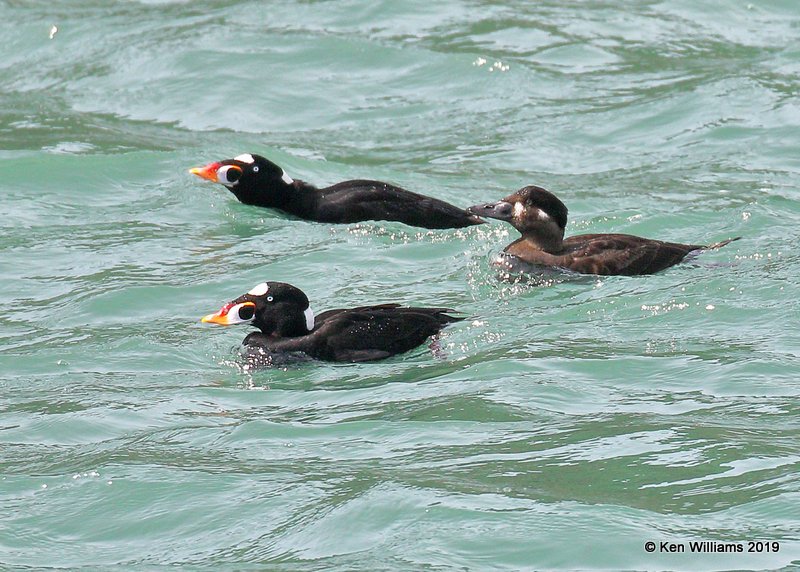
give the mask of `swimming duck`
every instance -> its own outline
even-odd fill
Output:
[[[242,203],[276,209],[307,220],[330,223],[352,223],[370,220],[398,221],[413,226],[432,229],[461,228],[485,222],[465,210],[438,199],[414,193],[388,183],[370,180],[349,180],[321,189],[303,181],[292,179],[282,168],[261,156],[253,154],[242,154],[234,158],[211,163],[203,167],[192,168],[190,172],[200,177],[226,186]]]
[[[315,317],[307,297],[300,289],[286,283],[269,281],[259,284],[245,294],[224,305],[218,312],[204,316],[202,322],[223,325],[250,323],[261,331],[249,333],[242,343],[247,348],[278,354],[299,353],[314,359],[339,362],[360,362],[381,359],[408,351],[420,345],[428,338],[438,333],[444,326],[463,319],[446,314],[455,311],[447,308],[405,307],[394,303],[345,309],[328,310]]]
[[[741,237],[729,239],[710,245],[672,243],[625,234],[585,234],[564,238],[568,211],[566,206],[552,193],[539,186],[527,186],[497,202],[472,206],[468,210],[476,215],[508,222],[523,235],[504,249],[505,253],[516,257],[527,263],[548,267],[565,269],[584,274],[609,275],[641,275],[655,273],[679,263],[691,252],[720,248]]]

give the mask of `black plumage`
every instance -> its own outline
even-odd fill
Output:
[[[352,223],[370,220],[398,221],[413,226],[434,229],[457,228],[480,224],[485,222],[463,209],[438,199],[412,192],[388,183],[370,180],[349,180],[321,189],[303,181],[290,178],[281,167],[258,155],[244,154],[235,158],[213,163],[189,171],[203,178],[225,185],[242,203],[276,209],[307,220],[330,223]]]
[[[447,308],[403,307],[398,304],[385,304],[327,311],[315,317],[311,311],[308,299],[302,291],[289,284],[277,282],[265,282],[225,305],[219,312],[204,317],[201,321],[224,325],[251,323],[261,331],[249,334],[243,341],[243,346],[274,354],[302,354],[315,359],[340,362],[360,362],[381,359],[408,351],[420,345],[447,325],[463,319],[446,314],[454,311]]]
[[[486,217],[507,221],[523,235],[509,245],[503,251],[528,263],[546,267],[557,267],[585,274],[610,275],[641,275],[654,273],[679,263],[689,254],[695,251],[720,248],[739,237],[708,245],[672,243],[625,234],[593,234],[577,235],[564,239],[568,211],[565,205],[554,195],[541,187],[527,186],[498,202],[478,205],[469,208],[470,212]]]

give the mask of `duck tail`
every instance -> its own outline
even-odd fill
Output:
[[[704,247],[705,250],[717,249],[721,248],[734,241],[741,239],[743,237],[736,237],[728,239],[709,245]]]

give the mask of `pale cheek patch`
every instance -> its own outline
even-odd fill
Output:
[[[539,220],[547,221],[551,218],[547,213],[540,209],[539,208],[537,215]]]
[[[524,205],[520,202],[516,202],[514,205],[513,214],[514,218],[520,218],[522,215],[524,211]]]
[[[314,314],[311,308],[309,306],[304,312],[306,323],[306,327],[309,332],[313,330],[315,323],[315,319]]]
[[[293,184],[294,180],[290,177],[284,172],[283,171],[281,179],[287,184],[289,185]]]
[[[252,289],[248,293],[249,295],[258,296],[262,296],[267,293],[269,289],[268,285],[266,282],[259,284]]]
[[[242,154],[235,157],[234,160],[245,163],[251,164],[255,162],[254,158],[251,154],[247,153],[246,154]]]

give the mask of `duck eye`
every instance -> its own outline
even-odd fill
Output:
[[[254,306],[248,304],[241,306],[238,310],[238,315],[241,320],[249,320],[253,318],[255,311]]]
[[[224,184],[234,184],[241,178],[242,174],[241,168],[231,165],[220,168],[217,174],[219,181]]]
[[[257,166],[253,166],[252,169],[253,172],[257,172],[259,171],[259,167]]]
[[[267,299],[268,302],[272,302],[274,300],[273,296],[268,296]]]

